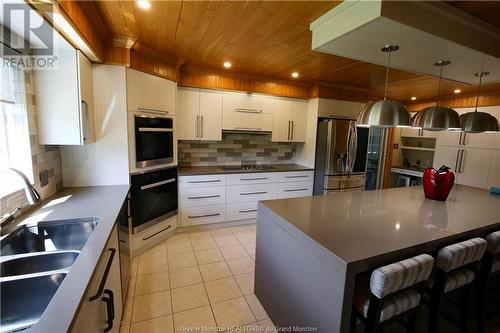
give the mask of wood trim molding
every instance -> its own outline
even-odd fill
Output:
[[[311,87],[310,96],[312,98],[318,97],[321,98],[326,98],[351,101],[366,102],[370,99],[368,92],[363,89],[348,87],[350,88],[341,87],[334,85],[319,83],[321,84],[316,84]]]
[[[179,70],[177,66],[165,62],[157,58],[135,50],[133,47],[130,51],[130,68],[132,68],[149,74],[154,75],[174,81],[179,81]]]
[[[454,108],[459,108],[474,107],[476,102],[476,95],[470,95],[464,96],[448,96],[440,99],[440,104],[443,105]],[[489,91],[482,93],[479,99],[479,106],[491,106],[500,105],[500,90],[498,91]],[[410,112],[419,112],[424,108],[432,106],[436,104],[436,100],[427,100],[413,103],[408,103],[407,107]]]

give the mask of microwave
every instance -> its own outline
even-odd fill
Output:
[[[141,169],[153,166],[166,166],[174,163],[175,146],[174,123],[174,118],[169,116],[167,112],[144,109],[139,109],[131,113],[130,120],[131,125],[129,128],[133,134],[131,138],[131,144],[133,148],[131,154],[133,158],[132,163],[136,169]]]

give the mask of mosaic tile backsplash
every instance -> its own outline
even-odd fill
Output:
[[[271,142],[271,134],[262,135],[256,134],[234,133],[223,133],[222,141],[205,142],[195,141],[179,141],[178,146],[178,162],[179,166],[203,166],[226,165],[249,165],[293,163],[296,150],[296,143]]]

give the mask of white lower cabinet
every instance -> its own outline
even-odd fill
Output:
[[[180,216],[181,226],[189,226],[252,219],[256,219],[258,201],[306,196],[312,195],[313,185],[313,171],[292,171],[288,172],[248,173],[239,174],[183,176],[179,176],[179,186]]]
[[[122,301],[122,295],[120,271],[120,257],[118,241],[117,227],[115,226],[112,232],[95,269],[87,291],[82,300],[79,310],[75,317],[70,331],[74,333],[87,332],[108,332],[115,333],[119,332],[123,306]]]
[[[278,190],[278,199],[291,198],[296,197],[307,196],[311,196],[313,191],[313,181],[304,181],[302,182],[279,183]]]
[[[217,223],[225,221],[225,205],[223,204],[221,205],[215,205],[195,207],[188,207],[182,208],[182,220],[181,222],[182,226],[190,226],[204,224]]]

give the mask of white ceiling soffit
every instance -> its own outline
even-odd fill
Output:
[[[388,54],[381,52],[381,47],[388,44],[396,44],[401,47],[391,58],[391,67],[407,71],[435,76],[439,75],[439,70],[432,64],[438,60],[448,60],[452,63],[443,70],[443,78],[467,84],[474,84],[478,81],[472,74],[482,71],[488,71],[492,74],[483,78],[484,83],[500,82],[500,30],[447,4],[440,2],[394,1],[345,1],[311,23],[310,28],[312,32],[312,49],[318,51],[385,66]]]

